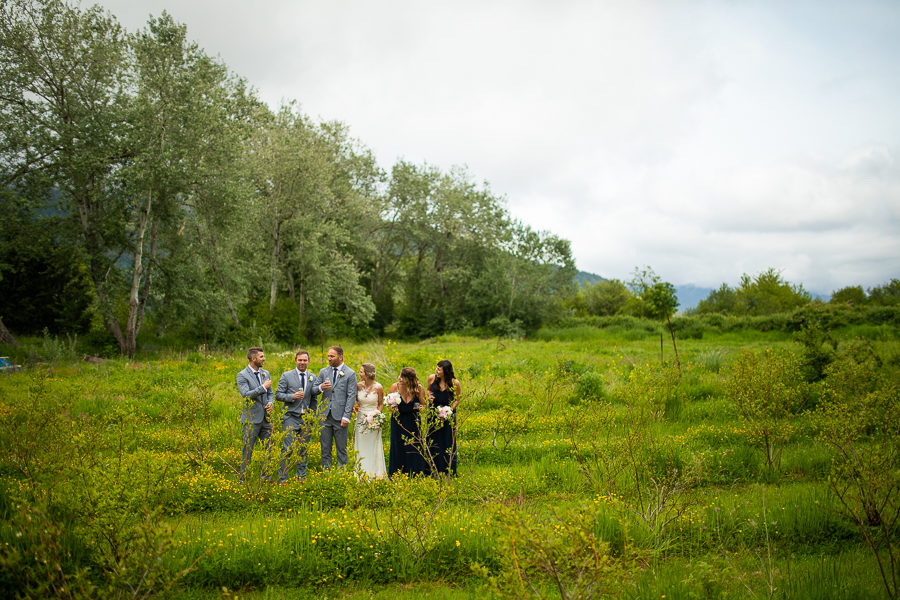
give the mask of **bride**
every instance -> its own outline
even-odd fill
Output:
[[[363,363],[359,371],[357,402],[359,408],[356,419],[354,443],[359,459],[360,471],[371,477],[386,477],[385,461],[382,440],[382,428],[375,423],[369,423],[367,417],[381,412],[383,407],[384,393],[383,387],[375,381],[375,368],[373,364]]]

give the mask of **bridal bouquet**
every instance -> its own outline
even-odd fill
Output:
[[[441,406],[436,408],[437,416],[442,420],[447,421],[452,417],[453,411],[450,406]]]
[[[375,412],[364,414],[363,431],[377,431],[381,429],[385,422],[387,417],[383,412]]]
[[[397,392],[393,392],[388,394],[385,398],[385,404],[392,409],[396,409],[399,405],[401,401],[401,395]]]

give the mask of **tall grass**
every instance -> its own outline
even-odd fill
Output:
[[[33,496],[22,461],[47,458],[41,451],[38,416],[56,414],[73,437],[97,435],[91,444],[80,442],[71,458],[87,462],[93,480],[68,481],[56,467],[29,471],[48,487],[91,485],[103,490],[110,464],[146,465],[165,475],[165,525],[174,526],[172,551],[164,565],[171,573],[197,561],[171,596],[203,598],[227,594],[245,597],[485,597],[505,561],[510,530],[496,518],[498,509],[522,519],[545,519],[563,509],[582,515],[588,542],[607,543],[626,597],[860,597],[873,592],[874,564],[861,550],[861,533],[839,513],[827,484],[832,454],[816,440],[815,414],[807,410],[796,414],[779,469],[767,469],[751,434],[724,393],[725,366],[744,346],[796,349],[794,342],[741,330],[682,341],[686,369],[680,379],[659,363],[658,331],[627,321],[609,321],[603,329],[592,326],[539,331],[533,340],[485,340],[446,335],[424,343],[344,343],[346,363],[375,362],[381,384],[389,387],[399,366],[413,364],[425,377],[439,358],[452,360],[465,391],[459,411],[460,472],[457,479],[365,482],[350,472],[322,472],[315,442],[310,450],[310,473],[305,483],[239,485],[233,469],[240,459],[239,406],[233,375],[246,364],[241,355],[199,351],[172,353],[159,360],[114,360],[98,365],[62,361],[0,378],[0,510],[26,523],[18,508]],[[656,505],[647,499],[658,493],[673,493],[683,509],[667,527],[647,517]],[[270,348],[267,366],[275,378],[292,366],[289,349]],[[886,369],[897,368],[899,345],[891,339],[876,342]],[[65,531],[70,548],[88,548],[75,525]],[[28,392],[40,378],[45,391],[40,407]],[[81,520],[62,523],[91,523],[98,513],[72,507]],[[15,531],[0,528],[0,543],[15,543]],[[685,477],[683,487],[671,486],[673,473]],[[197,444],[210,451],[196,459]],[[476,576],[475,563],[487,569]]]

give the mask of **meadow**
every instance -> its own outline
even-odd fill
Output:
[[[6,597],[239,598],[860,598],[897,597],[900,572],[897,541],[900,349],[895,328],[835,330],[832,356],[810,376],[809,348],[781,331],[708,334],[679,341],[680,372],[670,350],[651,329],[581,327],[541,330],[527,340],[443,336],[416,343],[343,341],[346,364],[375,363],[379,381],[387,388],[403,365],[415,367],[423,380],[441,358],[451,360],[465,392],[458,412],[459,474],[454,478],[366,481],[349,472],[319,470],[318,444],[311,444],[308,480],[280,486],[252,476],[238,483],[240,402],[234,376],[247,362],[242,350],[167,352],[134,360],[79,361],[62,352],[0,378],[0,595]],[[264,343],[272,378],[293,367],[293,348]],[[258,449],[250,472],[271,473],[279,457]],[[325,348],[309,348],[314,372],[325,364]]]

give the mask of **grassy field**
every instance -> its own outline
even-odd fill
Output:
[[[678,341],[682,370],[675,369],[670,345],[643,331],[580,328],[541,331],[531,340],[480,339],[445,336],[418,343],[344,342],[345,362],[356,369],[362,361],[376,363],[379,381],[387,388],[402,366],[414,366],[423,380],[441,358],[451,360],[465,392],[458,414],[459,474],[457,478],[365,482],[350,472],[321,472],[317,444],[310,446],[311,473],[304,484],[273,485],[253,477],[239,485],[235,471],[240,457],[239,401],[234,375],[247,364],[243,353],[197,352],[98,363],[57,359],[0,378],[0,513],[1,594],[7,597],[345,598],[603,597],[644,598],[870,598],[897,595],[897,391],[900,350],[895,331],[855,342],[844,336],[823,379],[809,384],[798,376],[804,348],[784,333],[746,332]],[[293,349],[266,344],[266,368],[276,377],[293,366]],[[271,471],[278,456],[256,451],[253,468]],[[323,367],[325,348],[314,348],[310,369]],[[847,444],[863,462],[848,471]]]

